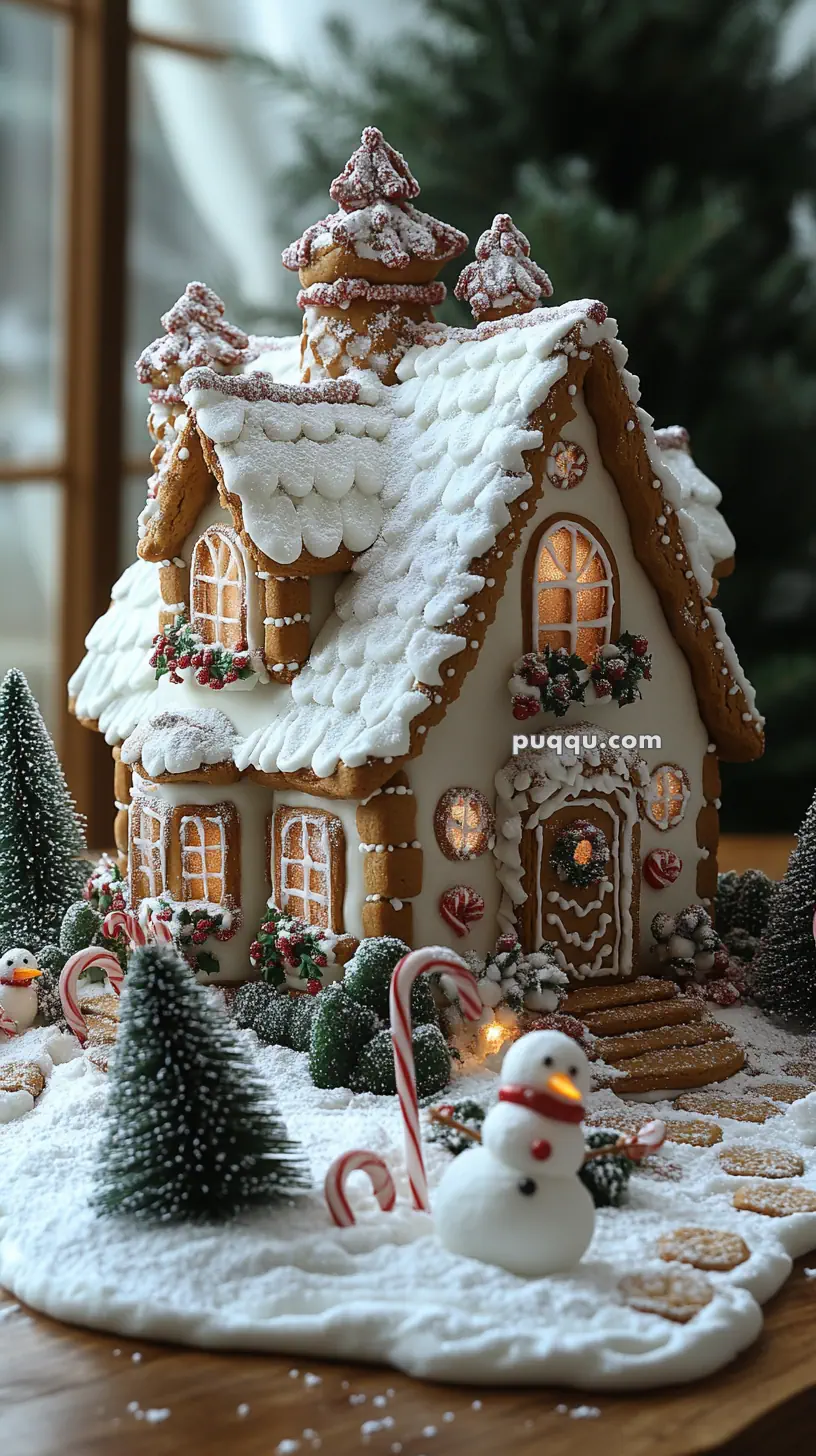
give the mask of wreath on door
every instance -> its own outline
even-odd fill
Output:
[[[606,836],[599,826],[589,821],[575,820],[556,834],[548,862],[560,879],[577,888],[585,888],[597,883],[605,876],[610,852]]]

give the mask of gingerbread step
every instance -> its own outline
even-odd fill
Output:
[[[675,1000],[622,1006],[585,1014],[582,1018],[589,1030],[598,1036],[608,1036],[700,1021],[703,1017],[703,1007],[700,1000],[678,996]]]
[[[691,1046],[729,1039],[732,1034],[730,1028],[715,1022],[693,1022],[670,1026],[660,1026],[649,1030],[598,1039],[592,1048],[605,1063],[615,1066],[622,1065],[629,1059],[647,1052],[660,1050],[678,1046]]]
[[[741,1069],[745,1061],[745,1050],[731,1039],[697,1046],[665,1049],[627,1060],[622,1068],[627,1074],[615,1080],[615,1092],[620,1093],[642,1093],[666,1089],[700,1087],[727,1079]]]
[[[651,1002],[671,1000],[678,995],[678,987],[674,982],[647,977],[640,977],[635,980],[613,985],[578,988],[569,992],[560,1004],[559,1010],[584,1019],[584,1012],[596,1012],[615,1007]]]

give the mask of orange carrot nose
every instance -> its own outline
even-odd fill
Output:
[[[25,985],[42,975],[41,969],[33,968],[20,968],[14,971],[12,978],[12,984],[21,985]]]
[[[564,1073],[555,1073],[548,1079],[547,1089],[570,1101],[577,1102],[582,1102],[582,1094],[572,1079]]]

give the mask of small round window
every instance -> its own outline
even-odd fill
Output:
[[[646,817],[654,826],[662,831],[670,830],[683,819],[689,794],[689,785],[688,778],[684,770],[676,765],[666,764],[657,767],[651,774],[647,792],[644,796]]]
[[[494,815],[486,798],[480,791],[467,787],[456,787],[446,791],[439,800],[434,817],[435,832],[438,844],[445,857],[451,860],[467,860],[476,858],[492,848],[494,841]]]

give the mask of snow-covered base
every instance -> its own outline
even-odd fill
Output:
[[[573,1274],[528,1282],[446,1252],[434,1236],[430,1218],[409,1211],[403,1174],[402,1131],[395,1099],[315,1090],[308,1077],[305,1056],[278,1047],[258,1050],[259,1061],[290,1127],[309,1152],[316,1191],[291,1209],[248,1217],[223,1229],[157,1228],[94,1217],[88,1206],[107,1080],[81,1057],[52,1067],[43,1049],[50,1032],[33,1030],[13,1044],[0,1045],[0,1062],[13,1054],[41,1058],[50,1081],[34,1112],[0,1129],[0,1284],[22,1302],[53,1317],[131,1337],[151,1337],[218,1349],[241,1349],[388,1363],[418,1377],[472,1384],[568,1385],[590,1390],[647,1388],[693,1380],[722,1367],[757,1337],[763,1323],[760,1307],[788,1277],[792,1258],[816,1247],[816,1213],[776,1219],[735,1211],[730,1197],[742,1181],[721,1173],[716,1150],[669,1144],[655,1161],[659,1170],[634,1174],[626,1207],[599,1212],[592,1248]],[[656,1237],[683,1225],[730,1229],[744,1236],[752,1259],[728,1274],[710,1274],[716,1297],[686,1326],[636,1312],[620,1303],[617,1282],[626,1272],[670,1268],[655,1257]],[[349,1188],[360,1222],[348,1231],[332,1227],[320,1191],[325,1169],[339,1150],[367,1147],[387,1157],[398,1178],[398,1208],[388,1216],[377,1209],[363,1175],[355,1175]],[[749,1009],[722,1013],[751,1047],[751,1068],[779,1077],[782,1062],[811,1049]],[[806,1164],[803,1186],[816,1188],[816,1153],[793,1117],[781,1115],[761,1127],[720,1119],[726,1142],[798,1149]],[[461,1073],[450,1095],[491,1099],[497,1077],[473,1063]],[[437,1144],[426,1145],[432,1186],[450,1157]],[[593,1106],[616,1101],[608,1090],[593,1097]]]

